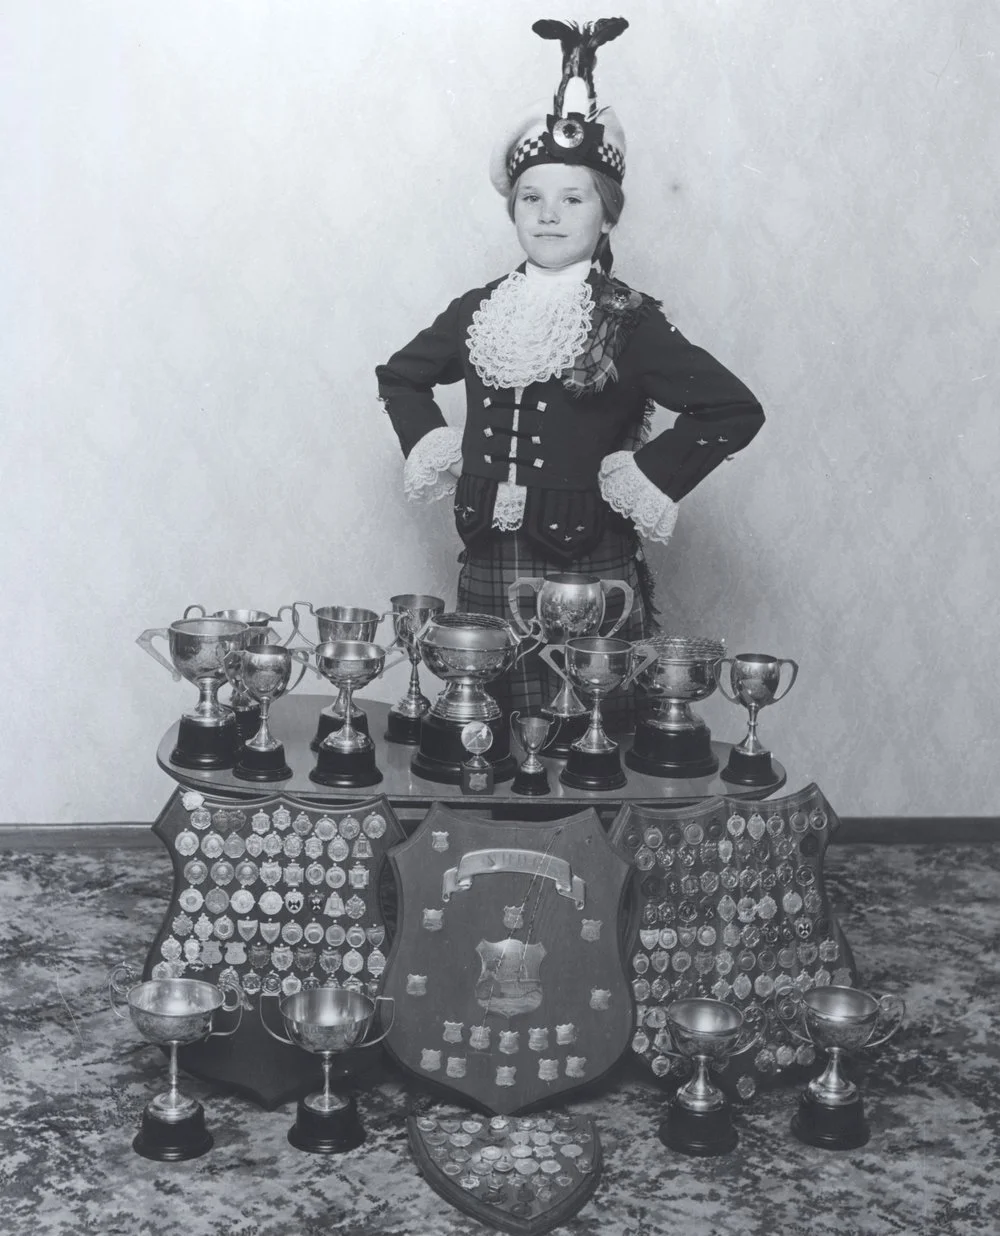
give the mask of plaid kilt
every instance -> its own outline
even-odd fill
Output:
[[[592,553],[582,556],[569,565],[550,559],[520,531],[497,534],[459,555],[461,566],[457,591],[457,611],[492,614],[509,620],[508,587],[519,577],[537,577],[569,571],[625,581],[636,593],[632,613],[615,637],[633,641],[656,633],[655,611],[638,537],[615,531],[607,531]],[[521,658],[506,676],[485,687],[509,717],[510,711],[548,706],[563,684],[534,651]],[[616,691],[601,704],[606,730],[623,732],[634,728],[636,708],[634,687],[625,692]],[[623,599],[620,590],[609,595],[602,631],[608,631],[621,614]],[[520,592],[520,613],[526,621],[535,615],[535,594],[525,587]]]

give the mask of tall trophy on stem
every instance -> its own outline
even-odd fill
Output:
[[[797,677],[798,666],[795,661],[758,653],[745,653],[731,658],[723,657],[716,664],[717,683],[721,692],[730,702],[744,706],[749,714],[749,728],[744,740],[732,748],[727,765],[720,774],[723,779],[734,784],[749,786],[767,786],[775,781],[771,752],[759,741],[757,730],[758,714],[763,707],[776,703],[789,692]],[[790,675],[783,690],[779,690],[782,670],[786,666],[790,668]],[[729,665],[730,691],[724,685],[723,668]]]
[[[444,611],[445,603],[443,599],[426,594],[399,594],[391,598],[393,624],[397,643],[405,649],[410,662],[410,676],[407,693],[389,710],[387,730],[385,736],[387,740],[409,745],[419,745],[421,721],[432,705],[429,700],[421,691],[418,668],[422,657],[416,635],[430,618]]]
[[[245,741],[232,775],[243,780],[265,782],[286,779],[293,774],[286,762],[284,744],[272,735],[269,724],[269,712],[271,704],[299,684],[308,665],[307,652],[271,644],[263,644],[227,654],[224,667],[235,691],[239,688],[257,707],[260,722],[256,732]],[[299,675],[289,689],[289,681],[294,661],[300,662]]]

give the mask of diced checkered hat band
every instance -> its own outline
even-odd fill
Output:
[[[525,139],[512,150],[508,158],[507,170],[511,185],[528,168],[542,164],[555,163],[581,164],[603,173],[619,184],[623,181],[625,166],[625,156],[619,148],[607,142],[602,142],[586,155],[574,159],[570,150],[556,158],[550,153],[545,141],[545,134],[539,134]]]

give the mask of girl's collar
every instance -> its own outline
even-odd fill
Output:
[[[519,269],[523,271],[529,280],[536,280],[562,282],[583,282],[587,280],[591,272],[592,264],[589,259],[584,259],[579,262],[558,270],[551,270],[547,268],[537,266],[529,262],[523,263]]]

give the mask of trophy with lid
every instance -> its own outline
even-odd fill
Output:
[[[204,770],[230,768],[237,762],[240,746],[240,737],[233,708],[220,704],[218,697],[219,688],[227,681],[225,659],[228,654],[244,647],[249,629],[246,623],[229,619],[213,617],[175,621],[169,628],[147,629],[135,641],[171,673],[176,682],[184,678],[198,687],[199,697],[196,707],[181,717],[177,742],[170,756],[171,762],[185,768]],[[168,643],[170,661],[152,646],[155,638],[162,638]]]
[[[508,589],[508,604],[514,621],[523,632],[530,630],[521,615],[521,590],[529,587],[535,594],[535,612],[543,642],[550,646],[565,646],[567,639],[598,634],[604,620],[608,594],[619,589],[623,595],[622,614],[604,635],[613,637],[627,620],[633,608],[634,590],[622,580],[606,580],[587,574],[564,572],[538,577],[522,577],[515,580]],[[566,757],[573,741],[582,736],[587,727],[590,711],[580,700],[564,674],[562,685],[544,711],[554,717],[557,723],[545,750],[548,755]]]

